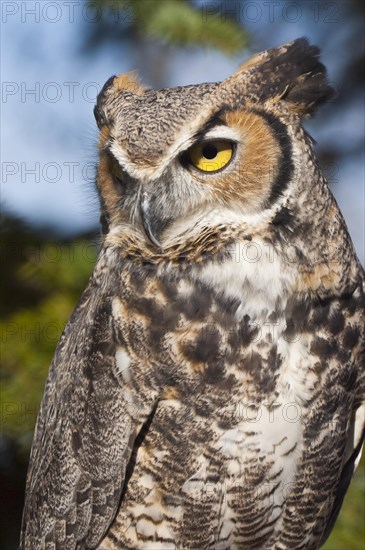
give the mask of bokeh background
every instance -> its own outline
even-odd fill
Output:
[[[98,247],[98,207],[94,184],[97,136],[93,115],[94,98],[110,75],[137,69],[145,85],[160,87],[220,80],[234,72],[238,64],[255,52],[304,35],[321,47],[323,60],[338,94],[337,98],[321,110],[313,121],[306,122],[306,128],[316,140],[320,163],[343,212],[360,259],[364,265],[364,95],[364,3],[351,1],[273,1],[103,0],[35,1],[1,1],[1,70],[2,74],[1,119],[1,257],[2,261],[1,340],[1,417],[2,429],[0,442],[1,548],[11,550],[17,547],[27,463],[35,421],[49,364],[61,332],[93,268]],[[325,546],[327,550],[363,550],[365,546],[364,467],[362,463],[353,481],[335,529]]]

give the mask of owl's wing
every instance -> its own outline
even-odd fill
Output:
[[[360,461],[365,437],[365,405],[361,405],[357,410],[351,423],[349,433],[349,438],[346,451],[344,463],[332,509],[320,541],[319,549],[323,545],[331,533],[340,511],[346,493],[350,484],[353,475]]]
[[[343,464],[331,510],[322,534],[320,548],[329,536],[334,526],[353,475],[360,461],[365,438],[365,402],[364,398],[365,382],[365,341],[364,318],[365,288],[365,278],[362,283],[354,292],[351,299],[348,304],[353,314],[351,320],[351,324],[344,333],[343,337],[351,335],[355,335],[355,344],[357,340],[358,342],[356,354],[352,349],[352,358],[355,368],[355,377],[353,371],[346,387],[353,392],[354,401],[352,415],[348,426],[346,447],[343,453]],[[339,366],[339,372],[343,366],[342,362]],[[350,337],[345,344],[349,346]],[[341,348],[341,340],[339,340]]]
[[[84,293],[69,322],[59,343],[47,382],[35,433],[28,474],[20,547],[25,550],[56,549],[94,548],[100,541],[107,530],[116,512],[123,484],[126,468],[131,455],[136,435],[151,411],[147,405],[142,407],[116,379],[113,367],[115,352],[111,323],[111,298],[102,294],[92,281]]]

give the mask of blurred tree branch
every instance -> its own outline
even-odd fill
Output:
[[[102,21],[105,27],[105,39],[111,36],[108,31],[112,30],[113,35],[119,34],[120,38],[132,35],[134,39],[143,38],[159,40],[166,44],[180,46],[205,46],[219,49],[227,54],[232,54],[244,48],[247,43],[246,33],[238,23],[228,17],[222,18],[210,11],[209,13],[198,6],[190,0],[97,0],[102,10]],[[103,34],[98,28],[98,35],[93,35],[94,39],[103,40]]]

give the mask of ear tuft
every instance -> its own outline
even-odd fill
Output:
[[[262,102],[271,99],[275,101],[284,100],[292,111],[302,116],[313,114],[317,107],[334,97],[335,91],[328,83],[326,75],[326,68],[319,60],[320,50],[315,46],[310,44],[306,38],[300,38],[294,41],[258,54],[241,66],[233,78],[242,77],[249,78],[248,95],[252,95]]]
[[[327,72],[325,67],[319,60],[320,51],[318,47],[309,44],[307,38],[300,38],[292,43],[282,61],[283,71],[283,75],[287,81],[287,86],[281,98],[289,103],[294,111],[303,116],[308,115],[312,115],[318,107],[328,101],[335,96],[335,90],[329,84],[327,80]]]
[[[137,74],[134,70],[130,72],[121,74],[114,79],[114,89],[116,93],[117,93],[123,90],[128,91],[136,95],[143,95],[146,89],[140,82]]]
[[[146,89],[141,85],[135,72],[130,72],[121,74],[118,76],[113,76],[109,78],[98,95],[96,105],[94,109],[94,115],[99,129],[110,122],[111,113],[109,108],[114,98],[120,94],[127,93],[142,96]]]
[[[117,77],[114,75],[109,78],[105,83],[98,95],[96,104],[94,108],[94,116],[97,123],[99,129],[101,129],[104,125],[108,123],[106,112],[104,108],[107,101],[108,96],[110,96],[111,89],[113,85],[114,81]]]

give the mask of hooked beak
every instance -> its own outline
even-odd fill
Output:
[[[161,248],[161,244],[156,236],[158,236],[162,229],[162,225],[159,219],[153,214],[153,210],[150,199],[146,193],[143,193],[141,198],[140,205],[140,213],[142,225],[147,236],[151,243],[157,248]]]

